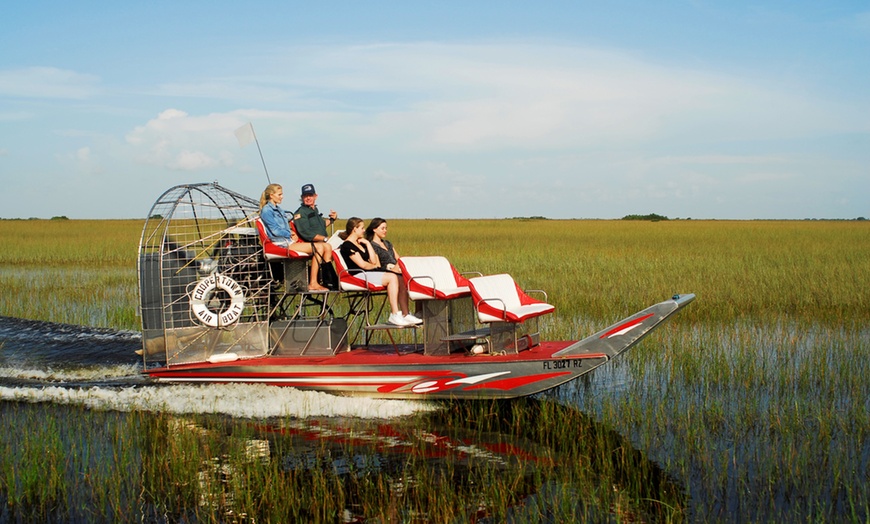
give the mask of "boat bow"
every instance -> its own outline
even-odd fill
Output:
[[[553,354],[553,357],[569,357],[586,353],[601,353],[613,358],[636,344],[641,340],[662,322],[694,300],[695,294],[676,295],[671,299],[651,306],[565,348]]]

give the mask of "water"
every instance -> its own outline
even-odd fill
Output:
[[[626,472],[613,475],[617,486],[636,500],[669,500],[687,520],[795,520],[865,521],[870,445],[866,430],[870,397],[866,380],[869,330],[811,325],[742,323],[738,325],[702,326],[648,343],[581,379],[533,399],[521,399],[484,409],[485,419],[467,403],[454,404],[349,398],[261,385],[162,385],[149,382],[140,372],[140,333],[29,321],[0,317],[0,408],[4,424],[31,423],[35,419],[64,428],[86,408],[90,421],[83,433],[63,437],[73,443],[86,439],[91,447],[129,433],[123,424],[98,422],[142,411],[171,415],[170,424],[197,434],[229,435],[223,445],[266,448],[270,462],[281,464],[282,475],[332,475],[351,493],[368,493],[371,483],[381,483],[393,497],[410,489],[425,490],[422,479],[438,471],[454,471],[455,488],[443,496],[463,500],[485,494],[468,484],[486,470],[486,482],[518,475],[524,486],[517,495],[518,508],[559,507],[573,512],[574,471],[558,472],[538,460],[558,457],[569,444],[586,441],[592,447],[556,460],[561,465],[598,459],[603,469]],[[515,417],[525,420],[481,432],[480,424]],[[356,517],[371,514],[350,500],[339,510]],[[207,475],[215,461],[224,468],[223,453],[204,460],[202,470]],[[110,467],[118,446],[96,455]],[[664,486],[649,494],[643,491],[655,478],[664,478]],[[406,464],[432,461],[409,476]],[[627,468],[620,458],[625,451],[634,456]],[[94,497],[90,492],[78,490],[75,496]],[[641,516],[652,510],[634,505]],[[405,508],[421,508],[415,498]],[[77,474],[72,461],[70,479]],[[534,420],[539,412],[551,414]],[[580,412],[593,414],[594,422]]]
[[[141,334],[134,331],[122,331],[0,317],[0,401],[46,402],[59,404],[82,405],[95,409],[126,411],[139,410],[175,413],[212,413],[251,418],[286,417],[337,417],[388,418],[405,416],[434,409],[432,404],[420,402],[339,397],[322,393],[260,385],[162,385],[151,382],[141,373],[142,363],[135,351],[141,348]]]
[[[425,520],[428,515],[445,513],[458,521],[496,522],[502,520],[558,522],[578,512],[606,520],[616,511],[608,500],[591,501],[577,495],[602,482],[610,498],[629,494],[617,511],[635,515],[659,514],[684,504],[679,490],[664,473],[618,434],[597,425],[575,409],[523,399],[507,403],[440,403],[351,398],[263,385],[165,385],[150,382],[141,372],[139,333],[0,317],[0,417],[8,427],[28,428],[19,435],[0,434],[1,470],[13,474],[15,488],[0,491],[0,523],[36,520],[48,522],[102,522],[245,521],[238,512],[263,511],[262,520],[268,520],[268,507],[250,501],[276,482],[288,488],[269,492],[282,511],[299,511],[299,521],[321,520],[325,513],[352,522],[378,521],[382,502],[389,500],[399,521]],[[173,486],[189,486],[196,497],[178,500]],[[558,421],[571,431],[550,431],[545,428]],[[311,479],[329,487],[325,501]],[[431,497],[432,482],[437,483],[438,497]]]

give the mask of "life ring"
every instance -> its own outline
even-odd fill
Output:
[[[244,288],[231,278],[220,274],[215,273],[200,280],[190,293],[190,304],[192,313],[199,321],[207,326],[215,327],[232,325],[239,320],[244,308]],[[214,291],[219,288],[226,292],[230,298],[229,308],[220,312],[215,312],[210,309],[208,303],[212,298]]]

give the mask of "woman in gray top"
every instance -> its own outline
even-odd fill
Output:
[[[371,220],[365,232],[365,236],[378,256],[381,264],[380,269],[384,271],[388,271],[401,274],[401,267],[396,264],[399,257],[390,241],[385,238],[387,233],[387,221],[379,216]]]

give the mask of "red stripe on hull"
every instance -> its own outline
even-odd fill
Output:
[[[477,384],[464,389],[468,390],[481,389],[485,388],[490,389],[497,389],[507,391],[539,381],[572,374],[567,371],[565,372],[550,373],[505,379],[493,381],[481,384]]]
[[[650,313],[646,315],[620,325],[615,327],[603,334],[600,338],[607,338],[615,334],[633,327],[641,323],[645,320],[653,316],[655,313]]]

